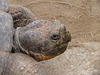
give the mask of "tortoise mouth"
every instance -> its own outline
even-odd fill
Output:
[[[64,42],[60,44],[55,46],[53,49],[47,52],[45,52],[45,55],[58,55],[62,53],[66,50],[68,43],[69,42],[65,43],[67,42]]]
[[[48,52],[44,53],[36,53],[32,51],[29,51],[29,55],[33,57],[35,60],[40,61],[47,60],[59,55],[65,52],[65,51],[67,47],[68,43],[62,42],[64,43],[62,43],[57,46],[52,50]]]
[[[58,50],[57,55],[58,55],[62,53],[66,50],[68,43],[62,43],[58,46]]]

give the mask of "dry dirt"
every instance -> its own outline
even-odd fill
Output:
[[[67,29],[68,30],[69,30],[72,36],[72,40],[70,43],[68,48],[65,53],[57,57],[50,60],[41,62],[41,64],[40,64],[43,68],[46,73],[46,75],[100,75],[100,0],[6,0],[10,3],[8,4],[14,4],[21,5],[31,10],[37,18],[37,19],[50,20],[58,20],[65,25],[66,25]]]

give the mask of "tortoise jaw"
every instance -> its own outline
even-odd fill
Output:
[[[63,43],[61,44],[51,51],[47,53],[38,53],[31,51],[29,51],[29,55],[33,57],[36,61],[41,61],[50,59],[55,57],[65,52],[65,51],[67,47],[68,43]],[[55,51],[55,52],[54,53],[54,51]]]
[[[58,55],[48,55],[40,53],[35,53],[31,51],[30,50],[29,55],[32,56],[36,61],[40,62],[39,61],[47,60],[52,58]]]

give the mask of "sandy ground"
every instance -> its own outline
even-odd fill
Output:
[[[65,53],[53,59],[46,61],[40,63],[42,64],[40,64],[43,68],[46,73],[46,75],[100,75],[100,1],[98,0],[6,0],[10,3],[8,4],[14,4],[21,5],[25,7],[26,7],[32,11],[37,18],[37,19],[50,20],[58,20],[65,25],[66,25],[67,29],[68,30],[69,30],[72,36],[72,41],[71,41],[67,50]]]

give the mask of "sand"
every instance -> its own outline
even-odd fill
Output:
[[[72,40],[69,44],[68,48],[66,51],[66,52],[59,56],[50,60],[41,62],[41,67],[43,67],[43,68],[46,73],[46,75],[100,75],[100,1],[98,0],[49,0],[51,1],[47,0],[6,0],[10,3],[8,4],[13,4],[21,5],[31,10],[37,18],[37,19],[44,20],[59,20],[62,24],[66,25],[67,30],[69,30],[71,34],[72,38]]]

